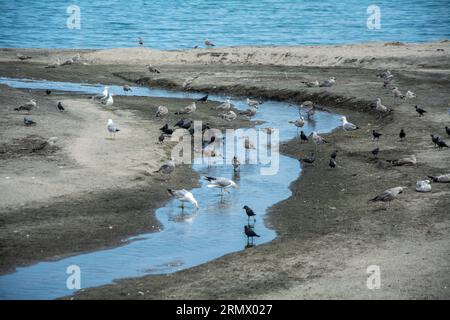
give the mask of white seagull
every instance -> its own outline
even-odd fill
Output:
[[[237,114],[234,111],[230,110],[228,112],[219,114],[219,116],[225,120],[230,122],[236,119],[237,118]]]
[[[113,93],[109,93],[109,94],[106,100],[101,101],[101,103],[105,105],[106,106],[112,106],[114,102],[113,97],[114,94]]]
[[[316,131],[313,131],[312,134],[312,139],[316,146],[319,145],[326,143],[328,143],[322,136],[318,135]]]
[[[167,107],[160,105],[162,106],[159,106],[157,110],[156,117],[163,117],[163,116],[168,114],[168,112],[169,112]]]
[[[206,38],[205,37],[204,43],[208,48],[213,47],[216,45],[210,41]]]
[[[107,125],[107,129],[111,136],[112,135],[115,139],[115,134],[121,130],[114,124],[112,119],[108,119]]]
[[[210,184],[208,184],[207,187],[212,188],[220,188],[222,193],[224,191],[228,192],[227,188],[236,188],[238,187],[236,183],[233,181],[229,179],[221,177],[213,177],[205,176],[205,179],[212,183]]]
[[[302,128],[304,126],[305,122],[304,117],[301,116],[300,118],[295,120],[296,121],[287,121],[292,124],[293,124],[298,128]]]
[[[431,192],[432,188],[430,182],[431,184],[430,180],[420,180],[416,182],[416,191],[419,192]]]
[[[388,202],[388,203],[393,200],[400,194],[403,192],[404,187],[395,187],[386,190],[370,200],[370,201],[374,202],[379,201]]]
[[[342,116],[341,118],[342,124],[342,128],[343,126],[344,131],[353,131],[359,129],[359,127],[352,123],[348,122],[345,116]]]
[[[192,193],[184,189],[178,190],[171,189],[167,189],[167,190],[172,197],[180,201],[181,203],[181,208],[185,209],[184,208],[184,202],[188,202],[192,204],[199,210],[199,206],[197,201],[194,197]]]
[[[336,80],[335,77],[331,77],[327,80],[326,80],[321,83],[320,82],[320,87],[331,87],[335,84]]]
[[[404,97],[404,96],[401,92],[397,87],[394,87],[392,91],[392,94],[393,92],[395,98],[399,98],[403,99]]]
[[[408,90],[405,95],[406,100],[407,99],[411,99],[416,98],[416,97],[415,93],[409,90]]]
[[[221,104],[220,105],[216,107],[216,109],[229,110],[231,107],[231,103],[230,99],[226,99],[226,101]]]
[[[177,114],[188,114],[192,113],[196,111],[196,104],[197,103],[193,102],[191,104],[183,108],[176,112],[174,113]]]
[[[260,104],[262,103],[257,100],[252,99],[248,98],[247,97],[246,102],[249,106],[256,107]]]
[[[107,86],[105,86],[102,93],[94,96],[92,97],[91,98],[91,99],[96,100],[103,100],[108,98],[109,94],[109,87]]]

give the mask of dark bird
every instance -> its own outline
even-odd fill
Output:
[[[446,126],[445,127],[446,132],[450,137],[450,128]]]
[[[299,161],[302,162],[310,164],[313,164],[316,158],[315,159],[315,155],[314,152],[311,152],[310,156],[307,158],[300,158]]]
[[[401,129],[400,133],[399,134],[400,139],[402,140],[406,137],[406,133],[405,133],[404,129]]]
[[[252,240],[252,244],[253,242],[253,238],[256,237],[261,237],[255,233],[252,228],[246,225],[245,224],[244,229],[245,235],[248,237],[248,241],[251,237]]]
[[[163,131],[164,134],[171,135],[174,131],[174,129],[170,129],[168,126],[168,124],[166,124],[158,130]]]
[[[192,123],[192,121],[188,119],[183,119],[185,118],[181,119],[173,126],[181,128],[188,129],[191,127]]]
[[[139,38],[138,41],[139,45],[142,46],[144,45],[144,42],[142,38]]]
[[[308,141],[308,137],[304,134],[304,131],[301,131],[300,134],[300,139],[301,139],[300,143],[304,143],[302,142],[305,141],[307,142]]]
[[[132,89],[129,85],[125,84],[124,86],[123,84],[123,91],[126,92],[132,91]]]
[[[372,155],[374,155],[375,158],[379,157],[378,156],[378,152],[379,154],[380,148],[378,147],[376,148],[371,151]]]
[[[248,217],[248,224],[249,222],[250,217],[253,217],[254,221],[256,221],[255,217],[256,215],[252,209],[246,205],[242,208],[245,209],[246,213]]]
[[[206,95],[197,100],[197,101],[205,103],[206,101],[207,103],[208,98],[208,94],[206,94]]]
[[[337,164],[335,159],[334,158],[330,158],[329,165],[330,168],[336,168]]]
[[[427,111],[421,108],[419,108],[416,104],[415,108],[416,112],[420,115],[418,116],[423,116]]]
[[[59,111],[63,112],[65,109],[63,106],[61,101],[59,101],[57,105],[57,107]]]
[[[439,149],[440,150],[445,147],[449,148],[449,147],[446,143],[446,142],[439,138],[438,142],[437,140],[437,145]]]
[[[338,151],[339,150],[336,150],[332,152],[330,157],[333,159],[336,159]]]
[[[51,94],[51,90],[47,89],[46,92],[47,95],[50,95]]]
[[[35,125],[37,123],[32,120],[26,117],[24,117],[24,125],[27,126]]]
[[[31,56],[20,54],[18,52],[17,57],[17,58],[21,60],[22,61],[27,60],[32,58]]]
[[[159,144],[163,144],[163,142],[165,138],[164,133],[161,133],[161,134],[158,139]]]
[[[438,142],[440,139],[440,137],[436,135],[432,134],[430,134],[432,141],[434,144],[434,146],[437,146]]]
[[[373,139],[374,140],[379,140],[379,138],[384,134],[375,131],[375,130],[372,131]]]

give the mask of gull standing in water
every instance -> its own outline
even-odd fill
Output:
[[[236,156],[234,156],[232,160],[233,170],[235,173],[239,171],[240,171],[240,162]]]
[[[107,129],[110,134],[114,138],[115,138],[115,134],[121,130],[114,124],[112,119],[108,119],[107,125]]]
[[[231,188],[238,188],[237,184],[233,181],[229,179],[221,177],[213,177],[205,176],[205,179],[211,183],[207,185],[207,187],[212,188],[219,188],[221,189],[221,193],[222,195],[224,191],[226,192],[230,192],[226,189]]]
[[[171,189],[167,189],[168,193],[174,198],[180,201],[181,203],[181,208],[184,209],[184,202],[188,202],[194,205],[196,209],[200,209],[197,201],[191,192],[188,191],[184,189],[178,190]]]
[[[250,108],[244,111],[238,113],[241,115],[245,115],[249,117],[251,117],[255,115],[256,115],[257,111],[257,107],[253,106],[250,107]]]
[[[213,47],[216,45],[210,41],[206,38],[205,37],[204,44],[209,48]]]
[[[298,128],[302,128],[304,126],[305,122],[304,117],[301,116],[300,118],[295,120],[296,121],[288,121],[289,123],[294,124],[297,128],[298,131]]]
[[[257,106],[262,103],[260,101],[248,98],[246,100],[247,105],[252,106]]]

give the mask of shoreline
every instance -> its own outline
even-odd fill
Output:
[[[214,89],[241,95],[270,98],[277,97],[289,101],[313,100],[322,102],[333,110],[341,110],[350,117],[351,121],[362,125],[363,129],[350,139],[337,130],[327,136],[333,143],[324,149],[325,154],[336,148],[343,151],[338,159],[344,163],[340,170],[332,171],[326,169],[326,156],[320,159],[314,168],[303,168],[302,174],[293,185],[293,195],[267,212],[266,224],[277,232],[276,240],[251,250],[230,254],[205,264],[165,276],[147,276],[142,278],[121,280],[111,285],[86,290],[75,294],[76,298],[198,299],[229,298],[310,298],[333,297],[392,298],[449,297],[449,292],[444,287],[429,284],[428,279],[446,284],[449,280],[445,272],[449,265],[448,246],[442,245],[448,238],[449,221],[443,210],[448,203],[448,188],[444,185],[432,185],[437,190],[429,195],[414,195],[413,182],[427,173],[448,170],[448,151],[437,153],[431,148],[425,134],[431,128],[442,124],[445,119],[433,116],[418,123],[414,113],[410,111],[409,102],[399,103],[389,96],[389,91],[383,90],[372,70],[363,68],[309,67],[299,70],[291,66],[279,67],[248,64],[234,66],[221,64],[198,65],[162,64],[163,75],[150,75],[134,66],[114,66],[107,73],[125,75],[131,82],[148,77],[148,83],[171,86],[180,86],[185,77],[193,72],[203,74],[193,86],[194,90]],[[442,106],[449,97],[448,67],[444,64],[430,75],[429,69],[396,71],[397,84],[417,92],[419,105],[427,101],[431,112],[444,115]],[[374,162],[368,155],[370,131],[374,127],[386,134],[386,142],[382,144],[383,159],[409,152],[417,153],[421,163],[414,171],[407,168],[390,168],[380,161]],[[397,216],[378,207],[357,202],[391,186],[399,179],[408,179],[409,191],[393,205]],[[375,258],[385,262],[389,271],[397,276],[393,279],[388,277],[385,289],[377,293],[363,288],[365,283],[365,269],[360,264]],[[368,103],[379,95],[395,106],[393,115],[377,123]],[[324,78],[334,74],[339,79],[335,89],[302,88],[299,81],[316,77]],[[414,126],[410,141],[400,146],[394,138],[399,125]],[[296,157],[309,153],[311,146],[300,146],[295,140],[288,143],[282,151]],[[31,74],[21,64],[8,72]],[[66,70],[85,72],[83,66],[68,66]],[[240,282],[242,274],[250,274],[246,287]],[[326,184],[315,184],[317,170]],[[358,178],[378,177],[369,185]],[[315,196],[326,192],[329,197],[315,201]],[[339,186],[339,180],[345,178],[353,183]],[[395,259],[397,247],[402,249],[401,259]],[[410,285],[411,272],[420,279]],[[420,261],[433,261],[432,270]],[[403,260],[407,261],[411,270],[405,273]],[[419,147],[432,154],[427,157],[420,152]],[[427,58],[417,57],[421,64],[427,63]],[[419,245],[429,250],[413,250]],[[98,72],[107,72],[100,66],[96,66]],[[377,252],[370,258],[366,252]],[[363,98],[356,99],[354,92]]]

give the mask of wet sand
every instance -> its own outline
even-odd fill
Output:
[[[433,184],[433,193],[421,194],[414,191],[415,182],[429,174],[450,172],[450,150],[436,151],[428,135],[433,132],[445,137],[444,126],[449,123],[450,81],[448,42],[433,45],[395,46],[405,51],[416,50],[414,55],[389,54],[381,49],[392,47],[379,44],[379,51],[385,53],[379,66],[374,59],[368,66],[357,67],[358,61],[342,65],[308,66],[305,62],[293,65],[274,59],[273,65],[253,63],[252,58],[234,63],[215,61],[216,50],[201,50],[210,60],[151,63],[161,70],[160,74],[149,73],[142,64],[108,64],[110,52],[90,52],[86,54],[85,65],[64,66],[53,69],[44,69],[49,53],[35,52],[40,63],[7,61],[12,52],[2,52],[0,67],[1,76],[125,84],[136,83],[171,88],[180,88],[184,80],[193,75],[200,75],[191,85],[194,90],[299,102],[312,100],[335,112],[347,115],[350,121],[358,124],[361,129],[351,134],[337,130],[326,137],[331,142],[320,150],[315,166],[304,166],[301,178],[291,185],[293,196],[270,209],[266,223],[277,231],[278,237],[272,242],[226,256],[203,265],[168,275],[121,280],[112,285],[80,291],[74,298],[89,299],[100,298],[163,299],[263,298],[286,299],[315,298],[391,298],[410,299],[449,298],[450,275],[449,220],[450,184]],[[42,195],[27,200],[23,206],[8,195],[9,206],[2,206],[2,256],[3,271],[22,264],[116,244],[126,236],[150,230],[150,226],[142,223],[157,206],[167,199],[166,195],[157,196],[155,178],[139,172],[153,165],[141,163],[139,158],[136,172],[127,166],[119,179],[128,181],[126,185],[85,194],[72,190],[52,200],[44,199],[47,206],[38,205]],[[395,100],[389,90],[384,89],[375,74],[387,65],[395,65],[396,84],[402,91],[413,90],[419,98],[412,100]],[[131,127],[148,120],[147,135],[153,130],[150,122],[129,98],[122,98],[115,111]],[[384,189],[404,184],[409,189],[386,209],[386,205],[366,202]],[[13,126],[11,111],[2,109],[8,118],[2,117],[1,142],[28,135],[23,127]],[[379,264],[382,275],[382,289],[369,291],[366,286],[366,267]],[[285,153],[298,157],[309,153],[315,146],[294,140],[281,147]],[[390,167],[385,160],[413,153],[419,158],[416,167]],[[2,88],[2,107],[17,104],[20,96],[37,94]],[[330,78],[338,78],[334,88],[305,88],[301,81]],[[21,163],[2,160],[1,177],[18,165],[17,175],[29,176],[23,170],[29,166],[28,158]],[[54,157],[73,161],[63,147],[32,162],[37,169]],[[394,111],[380,121],[370,104],[378,97]],[[369,152],[377,146],[371,139],[371,130],[375,128],[384,134],[379,144],[381,152],[377,161]],[[110,207],[100,205],[99,199],[109,199],[113,190],[116,195],[113,206],[118,213],[110,216]],[[335,149],[339,150],[337,170],[328,169],[329,154]],[[429,111],[420,119],[412,107],[417,104]],[[70,229],[74,240],[57,241],[59,231],[65,236]],[[406,141],[400,142],[397,135],[402,127],[408,134]],[[348,49],[346,60],[362,54]],[[122,225],[120,230],[104,228],[114,224]],[[14,237],[14,229],[19,229],[21,237]],[[156,106],[159,102],[148,99],[148,103]],[[83,200],[85,196],[91,197],[92,204]],[[134,219],[122,218],[125,212]],[[88,219],[82,212],[89,209]],[[51,94],[48,109],[52,108]],[[12,194],[19,194],[19,186]],[[86,231],[86,218],[90,225]]]

